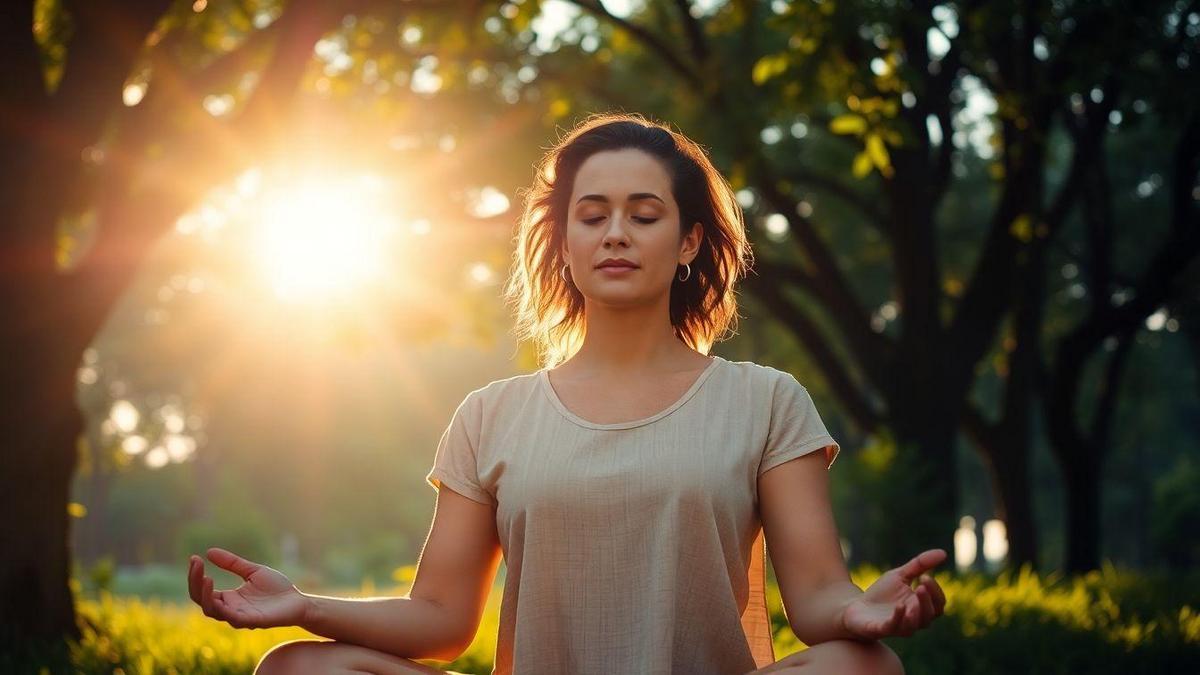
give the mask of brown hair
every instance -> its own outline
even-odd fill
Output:
[[[577,287],[560,277],[562,243],[569,210],[568,203],[577,171],[588,157],[602,151],[636,147],[659,160],[671,178],[673,196],[679,207],[681,233],[689,231],[693,223],[700,222],[704,235],[687,282],[674,281],[670,296],[670,320],[678,337],[698,352],[706,354],[714,343],[735,333],[738,318],[734,284],[749,271],[754,258],[746,234],[741,208],[728,182],[714,167],[703,148],[683,135],[636,113],[596,113],[586,118],[560,140],[538,163],[532,187],[519,189],[516,195],[524,197],[524,212],[518,222],[512,268],[504,293],[515,309],[517,338],[534,340],[540,364],[551,368],[568,359],[582,344],[586,326],[583,297]]]

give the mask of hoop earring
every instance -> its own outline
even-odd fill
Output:
[[[564,264],[560,271],[560,275],[565,283],[570,283],[570,280],[566,277],[566,272],[570,264]]]
[[[686,269],[686,274],[681,277],[677,276],[677,279],[681,282],[689,279],[691,275],[691,270],[689,265],[685,263],[684,266]]]

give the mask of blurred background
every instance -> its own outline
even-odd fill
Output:
[[[217,545],[285,571],[304,591],[363,596],[406,593],[436,497],[423,478],[452,411],[471,389],[539,367],[529,346],[515,342],[502,292],[531,167],[565,130],[595,111],[639,112],[701,142],[737,193],[758,262],[741,287],[739,332],[713,352],[790,371],[808,388],[844,452],[830,472],[843,550],[860,586],[927,547],[953,552],[938,577],[951,596],[947,616],[912,638],[889,640],[911,672],[1197,672],[1200,668],[1200,452],[1200,78],[1200,2],[1166,1],[562,0],[131,0],[120,2],[42,0],[4,4],[0,104],[6,220],[0,227],[3,459],[0,475],[0,667],[20,672],[248,672],[267,648],[303,630],[233,631],[186,601],[186,556]],[[475,645],[452,668],[490,673],[500,580]],[[799,648],[771,587],[778,657]],[[210,566],[220,589],[237,584]]]

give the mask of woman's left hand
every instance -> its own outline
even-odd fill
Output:
[[[862,639],[871,640],[894,636],[910,636],[917,630],[925,627],[943,613],[946,601],[944,593],[934,578],[925,573],[945,561],[947,554],[944,549],[930,549],[918,555],[908,562],[883,574],[864,593],[846,606],[843,612],[842,623],[849,632]],[[909,584],[919,578],[915,591]]]

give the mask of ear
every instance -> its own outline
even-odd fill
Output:
[[[691,230],[682,238],[681,245],[680,255],[682,259],[680,264],[689,263],[696,257],[701,243],[703,239],[703,227],[701,223],[694,222]]]

